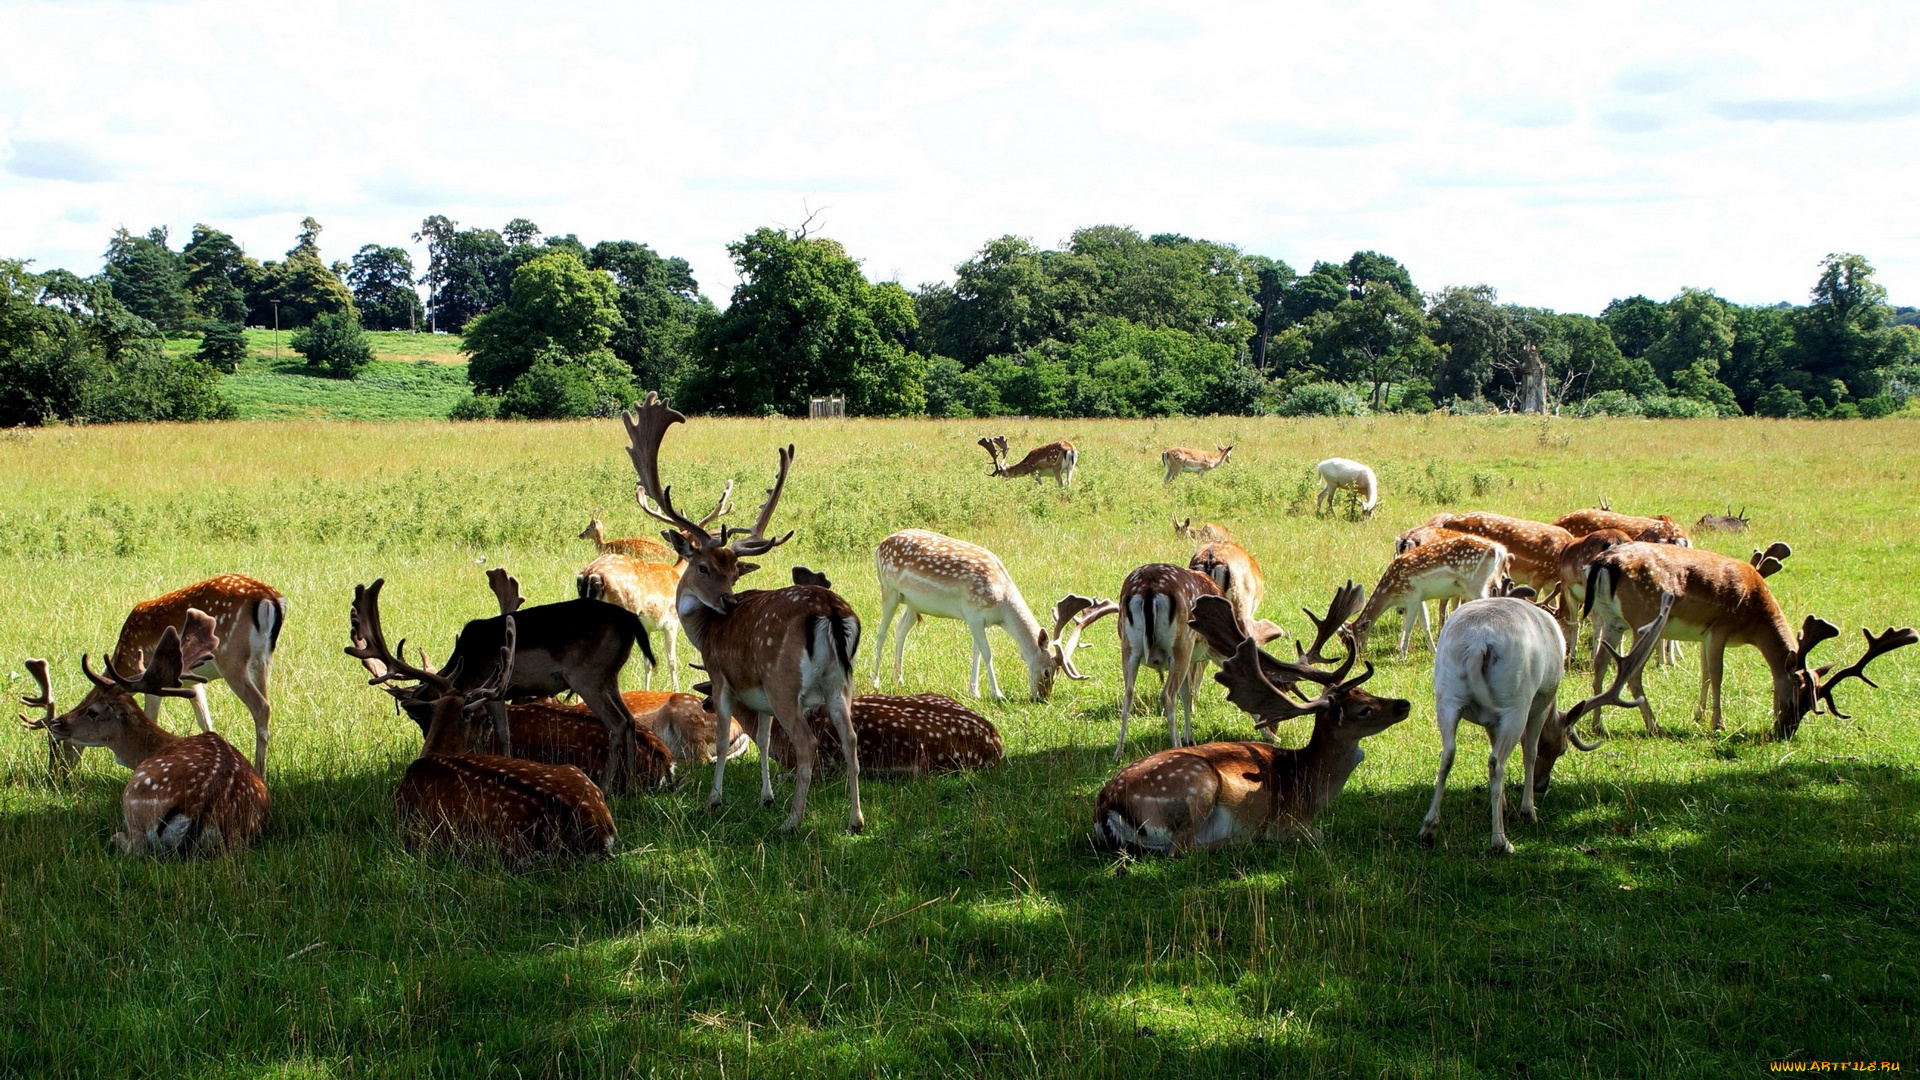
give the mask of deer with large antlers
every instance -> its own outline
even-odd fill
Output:
[[[1416,623],[1426,632],[1430,647],[1433,639],[1424,604],[1427,600],[1476,599],[1491,596],[1510,566],[1510,556],[1502,544],[1473,535],[1460,535],[1428,543],[1395,556],[1349,629],[1362,652],[1375,622],[1390,609],[1398,606],[1404,612],[1399,658],[1406,659]]]
[[[677,648],[680,625],[677,603],[679,581],[688,566],[685,560],[678,558],[666,544],[649,540],[672,559],[668,565],[601,548],[604,552],[576,576],[576,588],[580,598],[601,600],[618,605],[638,616],[649,632],[659,631],[663,636],[671,684],[676,692],[681,687]],[[728,481],[719,504],[697,523],[704,529],[731,510],[732,481]],[[650,690],[653,667],[650,661],[642,684]]]
[[[441,673],[404,661],[405,641],[389,651],[377,619],[377,582],[368,620],[357,603],[347,654],[380,671],[370,683],[413,682],[431,699],[432,715],[419,757],[407,768],[395,793],[394,804],[400,836],[409,850],[433,844],[521,863],[545,856],[605,857],[615,842],[615,826],[601,789],[578,767],[467,752],[474,739],[471,729],[514,683],[517,615],[504,615],[499,657],[479,682],[466,690]]]
[[[1569,743],[1586,752],[1600,745],[1582,740],[1574,730],[1579,718],[1605,704],[1634,707],[1644,702],[1619,696],[1629,680],[1635,680],[1656,647],[1674,598],[1664,595],[1653,622],[1640,628],[1633,652],[1624,659],[1604,645],[1618,667],[1610,686],[1562,711],[1555,701],[1565,670],[1565,649],[1558,621],[1544,609],[1527,600],[1499,596],[1461,604],[1440,635],[1433,676],[1441,752],[1434,797],[1419,834],[1421,844],[1434,843],[1445,784],[1455,759],[1458,724],[1464,719],[1487,729],[1491,745],[1488,778],[1491,806],[1491,850],[1500,855],[1514,851],[1504,828],[1506,764],[1517,744],[1522,751],[1523,779],[1520,817],[1527,822],[1536,821],[1535,794],[1547,791],[1553,766]]]
[[[158,721],[164,696],[180,696],[190,700],[201,732],[214,731],[203,682],[223,678],[252,716],[255,732],[253,767],[264,775],[270,731],[271,705],[267,694],[272,657],[285,621],[285,599],[272,587],[243,575],[229,573],[135,605],[124,621],[118,641],[108,658],[110,664],[128,668],[142,663],[140,655],[151,652],[169,628],[179,633],[189,610],[204,611],[214,619],[217,644],[214,654],[200,661],[182,695],[143,695],[148,719]],[[78,762],[78,749],[50,736],[50,766],[57,774]]]
[[[716,534],[676,511],[658,470],[658,452],[669,427],[686,419],[652,392],[644,404],[622,416],[630,440],[629,453],[642,492],[657,506],[641,506],[673,530],[662,534],[689,565],[681,580],[677,602],[684,632],[699,651],[712,684],[716,716],[723,730],[732,722],[736,706],[773,718],[796,746],[795,786],[784,830],[797,828],[804,816],[806,796],[811,783],[816,745],[805,717],[813,708],[825,708],[846,751],[850,833],[865,827],[859,799],[858,745],[851,728],[853,664],[860,638],[860,620],[848,603],[829,588],[806,583],[773,590],[735,591],[737,579],[758,568],[743,558],[760,555],[790,540],[792,533],[770,538],[766,531],[781,497],[793,457],[792,445],[780,451],[778,475],[751,530],[724,528]],[[720,806],[727,758],[716,759],[709,807]],[[771,802],[770,780],[763,771],[762,802]]]
[[[1833,701],[1833,689],[1852,676],[1873,687],[1864,674],[1867,664],[1879,656],[1920,641],[1914,628],[1888,629],[1877,637],[1863,630],[1868,645],[1860,660],[1836,671],[1833,664],[1810,668],[1807,655],[1821,643],[1840,634],[1830,622],[1808,615],[1797,637],[1765,583],[1760,566],[1706,550],[1662,544],[1630,543],[1615,546],[1593,560],[1586,588],[1586,611],[1593,617],[1597,638],[1610,647],[1617,644],[1629,626],[1647,622],[1663,594],[1674,595],[1672,614],[1663,631],[1663,637],[1701,642],[1701,693],[1695,716],[1711,714],[1713,731],[1724,730],[1721,700],[1724,652],[1729,645],[1753,645],[1767,662],[1773,681],[1773,736],[1791,739],[1807,715],[1827,711],[1844,718]],[[1636,677],[1631,684],[1648,732],[1660,730]],[[1602,653],[1595,652],[1595,688],[1606,672]],[[1765,564],[1769,553],[1756,552],[1755,562]]]
[[[1575,511],[1559,518],[1553,524],[1568,531],[1575,539],[1608,529],[1624,532],[1631,541],[1654,542],[1691,546],[1691,541],[1686,529],[1668,516],[1641,516],[1622,514],[1603,507]]]
[[[1007,437],[1003,436],[982,437],[978,443],[989,452],[993,466],[988,475],[1001,478],[1032,476],[1037,483],[1042,476],[1052,476],[1060,488],[1069,488],[1077,462],[1077,452],[1071,441],[1059,440],[1041,445],[1028,452],[1021,461],[1012,465],[1006,464],[1009,450]]]
[[[168,625],[153,644],[150,661],[141,655],[136,675],[122,675],[113,657],[105,659],[104,674],[95,674],[85,656],[80,666],[95,687],[75,708],[56,716],[46,660],[28,659],[25,666],[39,684],[40,694],[22,703],[45,710],[41,718],[21,718],[25,725],[75,746],[107,746],[119,763],[133,770],[122,795],[122,829],[113,839],[128,854],[206,854],[246,846],[262,832],[269,807],[268,789],[258,772],[223,737],[211,731],[183,739],[164,730],[134,701],[134,697],[190,697],[196,669],[209,664],[220,649],[213,616],[189,608],[178,627]]]
[[[1027,668],[1030,693],[1037,702],[1049,699],[1057,672],[1084,679],[1071,662],[1081,628],[1091,619],[1077,611],[1070,641],[1059,638],[1064,625],[1057,620],[1051,635],[1036,619],[1000,559],[984,547],[925,530],[911,529],[890,534],[874,551],[881,596],[880,638],[875,647],[873,686],[879,689],[888,633],[895,630],[895,683],[903,679],[904,652],[908,635],[923,617],[958,619],[967,625],[973,644],[969,694],[977,699],[983,662],[994,699],[1002,699],[986,630],[997,625],[1012,638]]]
[[[1365,755],[1358,743],[1408,717],[1410,701],[1375,697],[1360,687],[1374,673],[1370,663],[1360,676],[1348,678],[1358,652],[1346,637],[1347,659],[1332,673],[1279,661],[1261,651],[1253,639],[1242,636],[1214,679],[1228,688],[1228,700],[1254,717],[1262,732],[1293,718],[1312,717],[1313,735],[1302,749],[1285,749],[1259,742],[1218,742],[1161,751],[1124,768],[1100,791],[1094,814],[1094,840],[1099,847],[1170,855],[1297,834],[1316,842],[1322,839],[1313,819],[1340,790]],[[1217,633],[1231,632],[1236,621],[1223,598],[1203,597],[1196,602],[1197,618]],[[1304,681],[1320,684],[1323,692],[1310,700],[1300,701],[1282,690]],[[1277,685],[1270,675],[1282,673],[1287,677]]]
[[[1165,472],[1163,486],[1169,487],[1183,473],[1192,473],[1196,475],[1204,475],[1229,461],[1233,446],[1216,446],[1216,451],[1210,454],[1202,450],[1185,447],[1170,447],[1163,450],[1160,459]]]

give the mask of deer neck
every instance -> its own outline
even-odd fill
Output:
[[[1042,628],[1017,590],[1013,589],[1001,606],[1001,622],[1019,651],[1031,677],[1036,679],[1044,673],[1052,662],[1051,656],[1040,644]]]
[[[104,743],[120,765],[132,769],[144,761],[181,738],[162,728],[129,700],[123,708],[124,722],[119,730]]]
[[[467,726],[463,711],[463,699],[459,694],[443,696],[434,703],[433,716],[426,733],[420,757],[443,756],[461,753],[468,749]]]
[[[1337,795],[1365,756],[1357,740],[1342,738],[1336,733],[1336,723],[1323,713],[1316,720],[1313,734],[1307,745],[1294,752],[1294,800],[1309,820]]]

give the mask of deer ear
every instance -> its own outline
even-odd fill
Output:
[[[759,564],[742,561],[737,564],[737,576],[745,576],[761,568]]]

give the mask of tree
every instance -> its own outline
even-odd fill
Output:
[[[437,317],[440,306],[438,295],[446,281],[456,227],[456,223],[444,215],[431,215],[422,221],[421,229],[411,235],[414,243],[427,243],[429,252],[429,266],[419,283],[429,285],[428,311],[431,329],[437,329]]]
[[[1348,294],[1350,298],[1359,299],[1368,285],[1377,283],[1388,286],[1409,302],[1419,306],[1424,299],[1414,285],[1407,269],[1395,259],[1375,251],[1356,251],[1346,263]]]
[[[308,367],[335,378],[352,378],[373,360],[371,348],[356,313],[350,311],[324,313],[314,317],[310,325],[292,336],[291,349],[304,356]]]
[[[497,414],[502,419],[566,419],[613,415],[638,397],[627,370],[611,353],[601,350],[583,359],[570,356],[551,343],[537,350],[530,368],[516,378],[498,403]],[[463,412],[478,413],[471,406]]]
[[[1453,398],[1472,400],[1486,395],[1497,372],[1514,352],[1519,334],[1511,309],[1500,304],[1493,286],[1483,285],[1471,286],[1451,286],[1435,294],[1430,310],[1432,338],[1444,351],[1433,376],[1435,396],[1442,401]]]
[[[1664,331],[1667,312],[1665,306],[1642,295],[1611,301],[1601,314],[1600,319],[1607,327],[1622,355],[1630,360],[1641,358]]]
[[[219,322],[208,326],[203,335],[201,344],[196,352],[196,357],[217,371],[230,374],[237,370],[249,354],[243,328],[239,323]]]
[[[135,236],[123,228],[116,230],[105,255],[102,276],[116,299],[130,312],[153,323],[162,330],[177,330],[185,327],[190,311],[185,285],[186,270],[179,255],[168,246],[168,229],[159,225],[143,236]]]
[[[924,285],[916,301],[916,318],[920,329],[919,344],[926,352],[953,357],[969,368],[995,355],[1017,355],[1049,338],[1064,336],[1066,323],[1052,278],[1041,252],[1026,238],[1009,235],[988,242],[973,258],[957,266],[954,285]]]
[[[506,243],[511,246],[530,245],[541,236],[541,230],[535,223],[523,217],[518,217],[509,221],[502,229],[502,235]]]
[[[1644,356],[1657,375],[1681,396],[1712,404],[1721,411],[1738,415],[1740,410],[1732,390],[1718,379],[1720,369],[1732,361],[1734,336],[1733,321],[1725,302],[1709,291],[1688,288],[1667,303],[1661,335],[1648,346]]]
[[[1420,306],[1388,283],[1370,282],[1358,297],[1346,299],[1332,309],[1312,316],[1305,327],[1314,344],[1313,362],[1328,378],[1342,382],[1361,380],[1372,384],[1370,403],[1375,410],[1384,407],[1390,386],[1414,376],[1430,377],[1442,356],[1427,334],[1427,320]]]
[[[424,310],[414,286],[411,258],[403,248],[367,244],[354,255],[346,277],[364,324],[373,330],[414,330],[420,325]]]
[[[585,257],[586,266],[610,273],[619,287],[615,302],[623,324],[610,340],[613,353],[628,366],[638,386],[665,391],[676,389],[690,362],[692,337],[700,321],[716,313],[712,303],[702,295],[685,258],[663,258],[646,244],[629,241],[604,241],[595,245]]]
[[[1296,277],[1284,293],[1280,310],[1283,323],[1288,326],[1301,324],[1314,315],[1331,309],[1349,297],[1347,268],[1343,265],[1316,261],[1307,275]]]
[[[1791,320],[1796,364],[1811,384],[1824,390],[1833,380],[1839,380],[1853,397],[1862,398],[1880,394],[1884,383],[1882,369],[1911,359],[1910,338],[1891,325],[1892,312],[1886,302],[1886,289],[1873,280],[1875,270],[1864,257],[1845,253],[1829,255],[1822,263],[1822,271],[1810,293],[1810,305],[1795,312]]]
[[[1257,310],[1254,335],[1251,345],[1252,362],[1255,371],[1266,372],[1268,365],[1267,360],[1268,348],[1287,288],[1297,276],[1291,267],[1283,261],[1262,256],[1249,256],[1247,262],[1255,286],[1253,297]]]
[[[259,263],[249,257],[229,234],[204,224],[195,224],[188,243],[180,254],[185,273],[184,285],[191,308],[202,318],[211,322],[241,325],[246,323],[249,315],[248,294],[260,287],[263,271]]]
[[[448,231],[429,276],[436,279],[433,314],[436,329],[460,332],[473,319],[505,301],[510,293],[513,272],[519,267],[509,263],[509,247],[499,233],[489,229]]]
[[[320,315],[354,312],[353,296],[346,283],[323,261],[318,247],[319,223],[310,216],[303,220],[295,245],[282,262],[269,262],[263,265],[261,297],[250,302],[252,317],[264,323],[272,319],[272,303],[278,301],[278,324],[283,327],[304,327]]]
[[[615,332],[623,326],[615,303],[617,288],[610,274],[590,269],[570,253],[558,250],[527,262],[514,274],[507,303],[474,319],[467,329],[462,348],[470,354],[469,381],[481,392],[500,394],[533,367],[537,356],[547,355],[553,363],[600,367]]]
[[[912,298],[895,283],[871,284],[838,242],[799,231],[760,228],[728,246],[742,280],[726,310],[702,323],[694,338],[695,367],[683,384],[682,393],[691,409],[749,415],[804,415],[809,395],[844,393],[852,413],[914,415],[924,410],[924,362],[905,348],[918,326]]]

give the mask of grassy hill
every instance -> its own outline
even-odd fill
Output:
[[[292,331],[280,330],[277,351],[274,330],[246,330],[250,356],[236,372],[223,380],[223,390],[243,420],[408,420],[444,418],[455,402],[467,396],[466,361],[457,335],[392,332],[368,332],[376,360],[351,381],[308,374],[303,358],[288,347]],[[198,336],[182,336],[168,340],[169,351],[190,352],[199,347]]]

